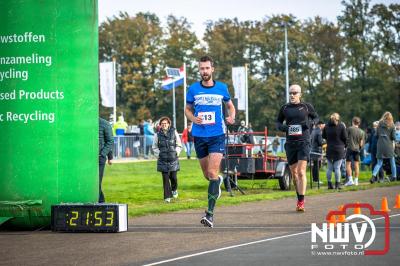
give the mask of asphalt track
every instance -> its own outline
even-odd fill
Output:
[[[147,264],[148,265],[231,265],[283,265],[287,266],[310,265],[379,265],[384,261],[384,265],[399,265],[400,261],[400,214],[396,214],[390,217],[391,223],[390,235],[391,241],[389,252],[383,256],[366,256],[355,253],[347,253],[343,254],[343,246],[338,246],[335,250],[336,254],[331,251],[315,251],[311,250],[311,232],[307,231],[260,240],[221,248],[214,250],[200,252]],[[379,250],[384,245],[384,225],[383,220],[377,220],[373,222],[377,228],[377,237],[375,238],[376,246]]]
[[[128,232],[113,234],[63,233],[54,233],[50,231],[18,232],[0,231],[0,265],[168,265],[364,265],[400,265],[400,209],[391,209],[390,250],[385,256],[348,256],[312,254],[310,231],[312,222],[319,223],[323,222],[328,211],[335,209],[342,204],[358,202],[369,203],[379,210],[382,197],[387,196],[390,208],[394,205],[395,196],[400,193],[399,185],[394,187],[378,188],[362,191],[336,192],[306,198],[306,213],[298,213],[294,211],[295,199],[288,199],[241,204],[236,206],[218,207],[216,211],[215,228],[204,228],[199,222],[203,210],[192,210],[130,219]],[[384,235],[383,219],[374,221],[378,231],[373,247],[377,249],[382,246]]]

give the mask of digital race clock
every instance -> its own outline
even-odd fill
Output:
[[[51,227],[53,231],[72,232],[118,232],[127,231],[128,221],[127,208],[127,204],[61,204],[59,205],[53,205],[51,209]]]

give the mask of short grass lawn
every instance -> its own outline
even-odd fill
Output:
[[[139,216],[195,208],[206,208],[207,204],[207,193],[208,183],[202,175],[198,161],[194,159],[180,161],[181,169],[178,173],[178,186],[179,198],[171,201],[171,203],[165,203],[163,199],[162,174],[156,171],[156,161],[151,161],[127,163],[115,163],[110,166],[106,165],[105,175],[103,181],[103,189],[107,202],[120,203],[126,203],[129,207],[129,216]],[[250,180],[239,180],[238,184],[245,191],[246,195],[241,195],[239,191],[234,191],[235,197],[230,197],[228,193],[224,191],[222,196],[218,201],[216,206],[227,205],[234,205],[245,202],[257,201],[271,199],[278,199],[288,197],[294,197],[294,191],[281,191],[277,180],[272,179],[268,180]],[[344,192],[354,190],[366,189],[378,186],[385,186],[400,185],[400,182],[385,183],[370,185],[368,181],[370,177],[370,171],[365,171],[360,173],[360,185],[357,187],[349,187],[342,190]],[[332,190],[327,191],[325,170],[322,170],[320,174],[321,179],[324,183],[318,190],[315,184],[312,190],[308,187],[307,195],[312,195],[336,192]]]

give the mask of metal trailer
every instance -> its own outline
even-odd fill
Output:
[[[291,187],[291,176],[289,166],[285,157],[269,155],[268,150],[267,135],[268,131],[266,127],[262,132],[242,132],[226,133],[226,149],[225,156],[221,162],[220,171],[224,174],[224,178],[228,177],[232,184],[237,187],[238,183],[237,182],[238,179],[278,179],[281,190],[289,190]]]

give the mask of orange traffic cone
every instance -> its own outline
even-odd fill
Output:
[[[390,208],[389,210],[388,205],[387,197],[383,197],[382,199],[381,206],[381,211],[386,212],[390,212]]]
[[[334,224],[332,225],[336,226],[337,220],[336,221],[336,216],[335,215],[331,215],[329,220],[326,221],[330,224]]]
[[[354,210],[354,214],[361,214],[361,208],[360,207],[356,207]],[[359,202],[356,203],[359,204]]]
[[[338,218],[337,222],[338,222],[342,223],[347,222],[346,219],[346,215],[344,214],[342,214],[338,216]],[[343,211],[344,207],[343,205],[340,205],[339,208],[340,211]]]
[[[395,206],[392,208],[399,209],[400,209],[400,195],[399,193],[396,197]]]

